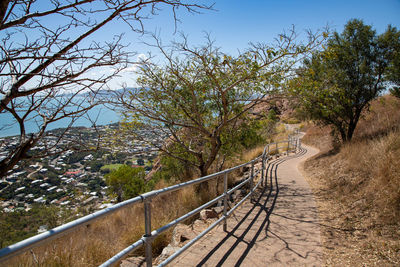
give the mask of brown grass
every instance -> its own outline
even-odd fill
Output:
[[[144,233],[144,225],[143,208],[142,204],[136,204],[131,207],[121,210],[88,226],[82,227],[77,231],[60,238],[61,239],[33,250],[34,256],[31,252],[27,252],[6,262],[6,266],[52,266],[97,266],[140,238]],[[151,205],[152,209],[152,229],[156,229],[196,207],[202,205],[202,200],[200,196],[196,196],[194,187],[189,187],[182,190],[158,197],[153,200]],[[153,255],[157,256],[168,243],[171,239],[172,229],[153,241]],[[131,255],[140,255],[144,254],[143,249],[139,249]],[[164,187],[169,185],[160,183],[157,187]],[[215,192],[211,192],[211,196]]]
[[[331,150],[332,148],[332,137],[330,134],[331,130],[332,129],[328,126],[323,127],[317,126],[309,122],[305,128],[305,135],[302,139],[302,143],[315,147],[323,151]]]
[[[354,134],[354,140],[370,139],[378,136],[387,134],[387,132],[395,129],[399,129],[400,125],[400,98],[395,97],[391,95],[386,95],[372,102],[370,108],[364,112],[363,116],[358,124]]]
[[[352,142],[342,146],[338,152],[329,151],[329,129],[309,128],[305,139],[326,150],[305,163],[305,168],[309,182],[312,186],[318,202],[322,224],[326,226],[321,228],[323,242],[325,249],[327,266],[370,266],[374,265],[395,266],[400,265],[400,132],[398,128],[400,119],[399,110],[399,100],[387,96],[373,102],[371,106],[371,112],[365,115],[359,126]]]

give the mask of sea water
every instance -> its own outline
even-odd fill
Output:
[[[91,109],[88,113],[88,115],[92,120],[96,120],[96,125],[105,125],[113,123],[120,121],[120,114],[117,112],[103,105],[98,105]],[[18,124],[11,114],[9,112],[5,113],[0,113],[0,137],[19,135],[20,129]],[[49,130],[68,127],[71,120],[69,119],[61,119],[63,120],[56,121],[49,124],[46,129],[47,131]],[[28,120],[25,124],[25,129],[26,133],[36,133],[39,129],[38,122],[40,126],[41,121],[36,122],[33,120]],[[73,127],[76,126],[93,127],[92,122],[86,118],[88,116],[83,116],[78,119],[74,122]]]

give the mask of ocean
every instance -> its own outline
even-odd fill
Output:
[[[103,105],[99,105],[90,110],[88,114],[93,118],[97,118],[96,125],[105,125],[118,122],[121,117],[119,113],[115,111],[110,109]],[[18,135],[20,130],[18,125],[13,117],[10,113],[4,113],[0,115],[0,137],[2,137]],[[69,123],[69,119],[62,119],[64,120],[57,121],[50,124],[46,129],[49,130],[60,128],[65,128]],[[38,128],[35,122],[31,120],[31,121],[26,122],[26,133],[33,133],[38,131]],[[81,117],[72,126],[78,126],[91,127],[92,123],[88,119]]]

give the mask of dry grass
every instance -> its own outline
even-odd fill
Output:
[[[393,266],[400,266],[400,156],[399,105],[400,101],[389,97],[385,97],[371,104],[372,112],[368,113],[361,122],[352,142],[342,146],[338,152],[329,151],[329,130],[310,128],[305,139],[319,147],[325,149],[321,154],[306,162],[305,167],[309,182],[313,189],[318,202],[322,224],[326,226],[321,228],[323,243],[325,248],[326,266],[370,266],[374,265]]]
[[[254,148],[244,152],[241,156],[241,160],[243,163],[248,162],[252,160],[261,155],[262,155],[263,151],[264,151],[265,145],[261,145]]]
[[[143,217],[137,214],[142,214],[140,205],[136,205],[131,208],[127,208],[113,214],[106,219],[102,219],[87,226],[80,227],[80,229],[57,240],[43,246],[34,249],[33,253],[27,252],[18,257],[6,262],[6,266],[97,266],[132,242],[136,237],[140,237],[143,233],[136,227],[130,227],[133,225],[142,225]]]
[[[390,95],[386,95],[372,102],[369,111],[365,111],[362,118],[356,128],[354,135],[354,140],[370,139],[381,135],[385,135],[388,131],[393,130],[396,128],[399,129],[400,125],[400,99],[396,97]]]
[[[322,151],[327,151],[331,149],[332,149],[332,136],[330,135],[331,129],[331,128],[327,126],[325,127],[320,127],[315,125],[311,123],[307,123],[307,125],[304,130],[305,130],[306,135],[302,138],[302,143],[315,147]]]
[[[6,262],[6,266],[93,266],[97,266],[115,254],[129,245],[140,239],[144,232],[144,225],[143,208],[142,204],[136,204],[130,207],[119,211],[88,226],[82,227],[79,230],[65,236],[56,241],[33,250],[34,254],[27,252]],[[203,200],[200,196],[196,196],[195,187],[187,187],[185,189],[155,198],[152,202],[152,228],[156,229],[196,207],[200,206]],[[168,243],[171,240],[172,228],[153,241],[153,255],[157,256]],[[137,255],[144,254],[143,249],[139,249],[132,255]],[[160,182],[158,188],[169,186],[163,182]]]

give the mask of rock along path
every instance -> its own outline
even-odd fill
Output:
[[[228,220],[228,229],[225,233],[221,224],[170,264],[170,266],[311,266],[320,266],[322,262],[322,250],[320,242],[320,232],[316,204],[310,188],[298,169],[300,163],[317,153],[316,149],[304,145],[299,153],[271,161],[268,167],[268,187],[256,193],[253,202],[247,201]]]

